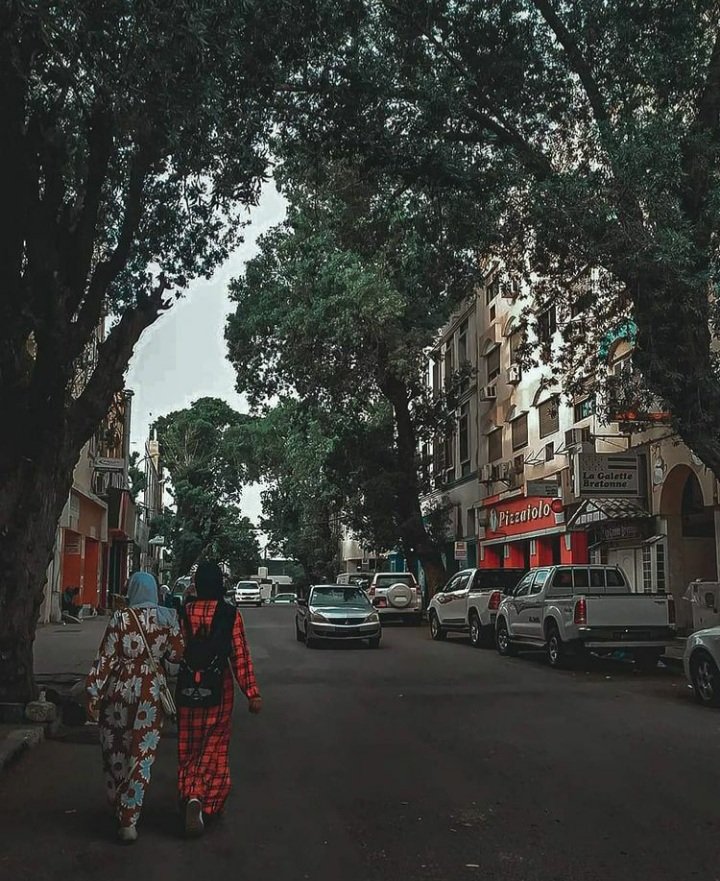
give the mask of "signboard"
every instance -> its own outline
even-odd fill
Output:
[[[546,529],[552,529],[557,531],[558,522],[552,508],[552,500],[545,497],[530,496],[513,499],[499,503],[491,507],[485,536],[487,540],[504,537],[518,537],[525,533],[532,533]]]
[[[455,560],[467,560],[467,541],[455,541],[455,550],[454,554]]]
[[[95,467],[97,470],[112,471],[123,471],[125,466],[125,460],[121,458],[96,457],[95,462]]]
[[[633,522],[604,524],[598,525],[595,530],[595,535],[598,541],[608,542],[621,541],[642,541],[646,539],[650,536],[652,524],[648,521],[647,523],[642,522],[638,523]]]
[[[576,456],[575,471],[575,493],[580,498],[598,498],[627,497],[636,498],[640,496],[639,465],[639,456],[631,454],[602,454],[581,452]]]
[[[529,480],[526,486],[527,496],[540,497],[556,498],[559,494],[559,486],[557,480]]]

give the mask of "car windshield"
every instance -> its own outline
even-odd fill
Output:
[[[415,587],[415,581],[414,576],[410,573],[391,573],[377,576],[374,583],[376,587],[389,587],[394,584],[401,583]]]
[[[321,607],[343,606],[370,607],[370,603],[363,591],[354,587],[344,587],[337,586],[333,587],[322,587],[313,589],[310,601],[310,605]]]
[[[238,589],[247,590],[253,590],[258,589],[258,585],[254,582],[240,582],[237,586]]]

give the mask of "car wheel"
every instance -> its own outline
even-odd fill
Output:
[[[368,640],[368,644],[369,648],[374,649],[378,649],[380,646],[381,639],[378,635],[377,637],[373,637]]]
[[[305,637],[305,644],[308,649],[316,647],[317,643],[317,640],[309,635],[309,632]]]
[[[720,672],[713,658],[706,651],[696,651],[692,656],[690,662],[690,670],[693,687],[696,699],[705,706],[714,707],[720,706]]]
[[[556,668],[564,666],[566,655],[565,646],[560,636],[557,626],[552,623],[547,630],[547,656],[550,666]]]
[[[436,613],[432,612],[430,615],[430,633],[433,640],[439,641],[446,640],[447,634],[440,624],[439,620]]]
[[[298,642],[303,642],[304,640],[304,636],[301,630],[300,629],[298,622],[296,618],[295,624],[296,634],[296,638]]]
[[[504,620],[500,620],[497,625],[496,634],[496,646],[498,653],[502,656],[514,656],[516,651],[510,639],[506,622]]]
[[[483,629],[481,625],[480,620],[477,614],[471,614],[469,621],[469,627],[470,641],[474,648],[480,647],[482,643],[482,633]]]
[[[634,658],[636,666],[641,670],[645,672],[651,672],[655,670],[662,654],[662,651],[658,649],[647,649],[634,652]]]

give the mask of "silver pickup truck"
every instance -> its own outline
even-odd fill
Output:
[[[496,645],[500,655],[511,655],[520,647],[545,648],[551,666],[561,666],[569,655],[578,655],[588,651],[600,654],[611,654],[618,650],[630,652],[638,666],[649,669],[653,668],[675,636],[675,611],[672,595],[633,593],[623,569],[614,566],[568,565],[533,569],[520,581],[514,591],[503,599],[497,612],[496,623]]]

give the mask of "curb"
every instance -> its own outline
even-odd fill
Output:
[[[29,728],[20,728],[11,731],[4,739],[0,740],[0,772],[4,770],[24,752],[39,745],[45,738],[45,728],[42,724]]]

